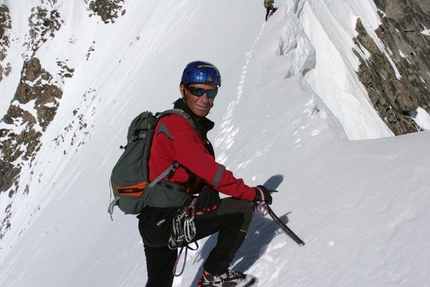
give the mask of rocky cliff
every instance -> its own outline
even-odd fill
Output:
[[[382,23],[376,31],[377,36],[383,44],[382,50],[369,35],[358,18],[356,28],[358,35],[355,40],[359,47],[368,51],[370,55],[366,60],[356,53],[361,63],[358,73],[359,78],[366,88],[370,99],[381,117],[395,135],[398,135],[420,131],[421,129],[413,120],[414,114],[419,106],[430,113],[430,34],[428,30],[430,26],[430,2],[426,0],[375,0],[375,4],[380,9],[379,13]]]

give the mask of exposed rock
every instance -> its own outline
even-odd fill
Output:
[[[2,81],[3,77],[8,75],[10,72],[11,67],[9,63],[2,63],[6,56],[6,52],[10,46],[10,42],[8,30],[10,30],[12,26],[11,25],[11,21],[8,8],[6,5],[2,4],[1,6],[0,4],[0,81]]]
[[[21,78],[8,110],[1,120],[3,124],[0,130],[0,192],[8,191],[11,198],[19,188],[19,178],[22,167],[20,161],[32,161],[42,144],[40,138],[56,114],[62,94],[51,74],[43,69],[39,60],[34,55],[41,45],[47,41],[49,37],[53,38],[63,23],[60,13],[54,7],[57,1],[53,0],[48,2],[42,1],[41,5],[32,8],[30,17],[28,19],[29,31],[26,43],[27,51],[24,56],[24,62],[21,72]],[[9,46],[9,40],[7,30],[11,28],[12,23],[7,6],[1,4],[0,9],[0,62],[4,59]],[[60,78],[73,76],[74,69],[68,67],[65,62],[57,61],[60,71]],[[7,75],[12,70],[9,63],[0,67],[0,81],[3,75]],[[1,229],[8,225],[3,221]],[[30,190],[26,188],[26,194]]]
[[[430,18],[428,13],[430,5],[428,0],[375,0],[375,3],[380,10],[382,25],[375,31],[379,38],[385,46],[385,50],[380,50],[374,41],[368,34],[358,18],[356,28],[358,34],[355,41],[361,52],[355,51],[360,60],[358,75],[367,90],[369,97],[380,116],[387,124],[393,133],[397,135],[419,131],[420,127],[412,120],[411,116],[419,106],[430,113],[430,92],[427,88],[430,84],[430,41],[429,36],[422,33],[425,27],[430,27]],[[365,49],[371,54],[368,58],[363,57]]]
[[[2,219],[0,227],[0,240],[4,237],[4,233],[11,228],[11,226],[10,219],[12,215],[11,211],[12,205],[12,203],[9,203],[4,212],[6,216]]]
[[[122,9],[123,7],[124,0],[92,0],[89,4],[89,9],[93,11],[96,15],[100,16],[103,22],[106,23],[114,23],[116,18],[118,18],[118,14],[124,15],[126,11]]]
[[[66,62],[67,61],[57,61],[57,65],[61,68],[60,72],[58,74],[62,79],[65,78],[69,78],[73,77],[74,69],[69,67]]]
[[[62,96],[62,91],[57,87],[49,82],[53,77],[41,67],[39,59],[32,58],[25,62],[22,71],[21,80],[11,104],[5,116],[3,117],[2,122],[10,126],[10,128],[1,130],[1,148],[0,173],[2,180],[0,184],[0,192],[10,189],[19,175],[21,168],[15,163],[18,159],[27,160],[31,160],[35,155],[41,145],[40,138],[42,134],[37,127],[41,127],[43,132],[53,119],[59,106],[59,100]],[[22,108],[20,104],[24,105],[29,103],[34,100],[34,105],[33,109],[29,111]],[[34,115],[37,115],[36,119]]]
[[[55,32],[59,30],[64,22],[61,18],[60,14],[57,10],[52,7],[44,7],[38,6],[31,9],[32,13],[29,19],[30,35],[30,39],[28,43],[27,43],[29,51],[34,52],[29,56],[33,56],[35,51],[37,51],[42,44],[47,41],[48,37],[54,38]]]

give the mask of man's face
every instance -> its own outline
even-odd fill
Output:
[[[212,90],[217,89],[216,84],[206,83],[196,83],[194,84],[190,84],[187,89],[184,85],[180,85],[180,91],[182,95],[182,98],[187,105],[192,111],[195,115],[199,117],[203,117],[207,115],[212,107],[214,102],[214,98],[209,98],[206,92],[201,96],[196,96],[192,94],[188,89],[193,87],[200,88],[206,90]]]

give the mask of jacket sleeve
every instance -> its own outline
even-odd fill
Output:
[[[162,118],[159,123],[157,136],[157,143],[164,151],[165,157],[170,159],[172,162],[176,161],[183,167],[187,169],[201,179],[207,184],[220,192],[233,197],[249,201],[253,200],[255,196],[255,192],[254,188],[247,186],[242,179],[235,178],[232,172],[226,169],[224,165],[217,163],[211,154],[207,150],[204,145],[202,139],[196,132],[188,121],[180,116],[176,115],[170,115]]]

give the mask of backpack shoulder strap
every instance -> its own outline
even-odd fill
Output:
[[[195,131],[197,132],[197,128],[196,124],[189,114],[188,114],[184,111],[180,109],[170,109],[160,113],[157,113],[157,120],[159,120],[161,118],[166,115],[173,114],[179,115],[183,117],[189,121]]]

